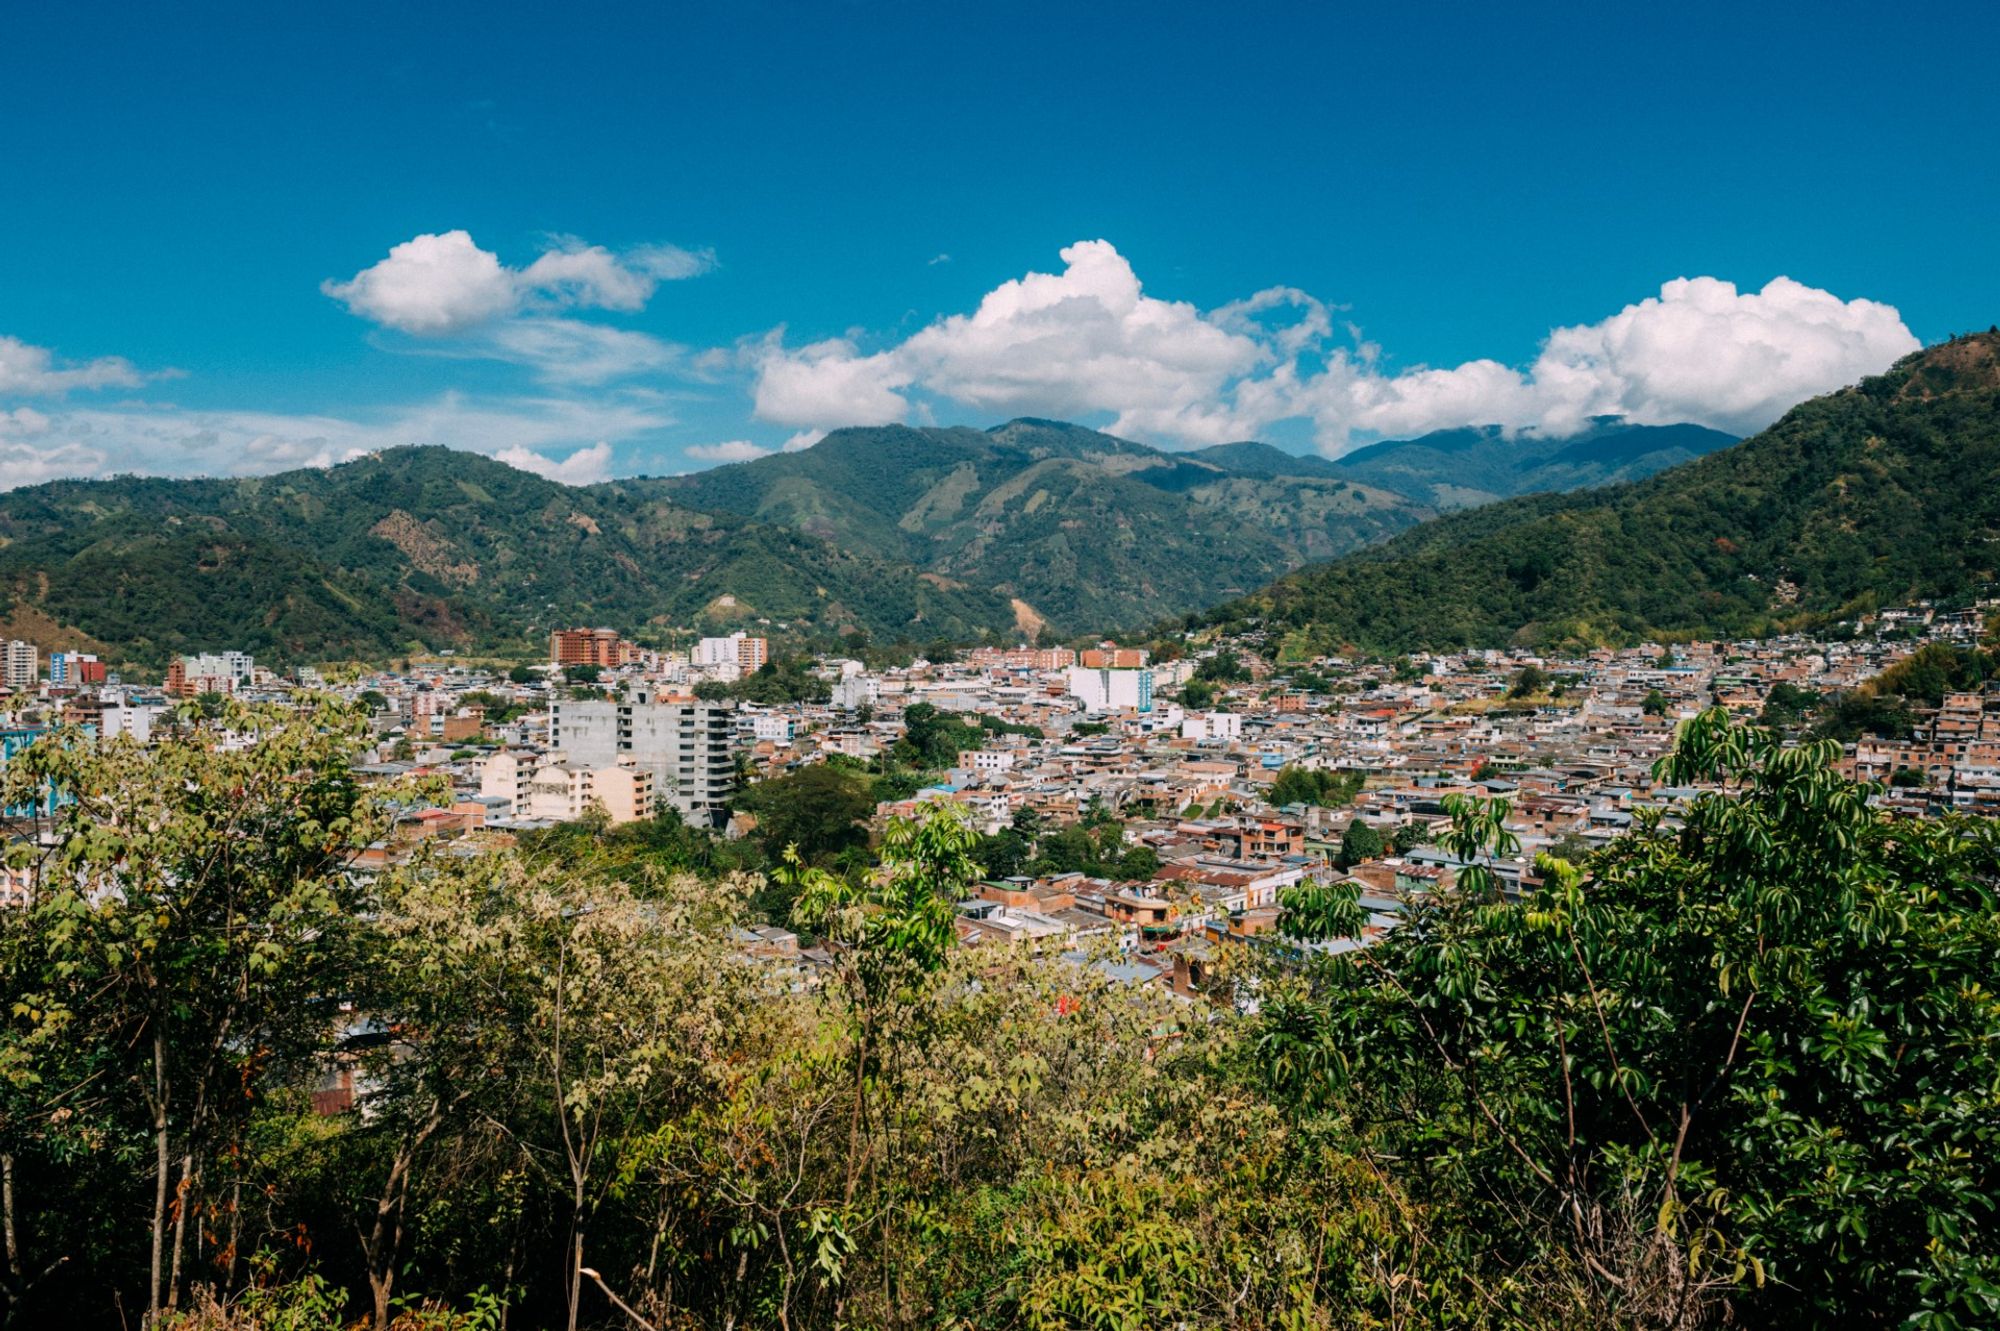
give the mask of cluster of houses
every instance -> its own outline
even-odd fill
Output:
[[[1396,659],[1265,660],[1245,644],[1203,643],[1164,661],[1137,647],[976,649],[957,659],[882,669],[841,657],[815,661],[826,700],[764,706],[696,697],[697,684],[738,679],[770,660],[768,642],[742,634],[702,640],[681,653],[640,650],[607,629],[559,632],[541,669],[485,670],[444,659],[333,684],[369,704],[377,738],[360,771],[381,780],[416,772],[446,777],[454,794],[439,807],[411,811],[394,838],[368,851],[364,866],[389,863],[440,837],[457,853],[481,854],[523,831],[592,816],[623,824],[666,809],[730,837],[754,833],[754,820],[730,807],[737,786],[837,760],[850,766],[896,755],[919,705],[978,724],[971,742],[912,795],[879,805],[877,823],[948,801],[988,836],[1025,828],[1023,842],[1076,823],[1116,829],[1121,876],[1026,871],[980,883],[958,915],[966,946],[1011,942],[1100,953],[1119,978],[1197,990],[1218,949],[1277,929],[1286,890],[1309,880],[1352,884],[1378,933],[1416,896],[1448,886],[1467,865],[1438,845],[1451,795],[1506,798],[1518,852],[1485,863],[1502,892],[1531,889],[1539,851],[1576,852],[1614,839],[1650,809],[1670,819],[1699,789],[1666,787],[1652,776],[1680,721],[1714,704],[1754,719],[1779,686],[1822,696],[1846,693],[1932,640],[1975,645],[1987,631],[1984,610],[1891,610],[1850,637],[1656,645],[1560,658],[1475,650]],[[161,687],[132,687],[68,657],[61,678],[21,679],[8,694],[0,756],[62,722],[145,741],[161,713],[195,692],[284,701],[301,684],[328,686],[310,670],[282,678],[235,651],[178,660]],[[1885,783],[1877,801],[1895,813],[2000,812],[2000,692],[1952,692],[1901,739],[1860,738],[1843,757],[1852,775]],[[770,956],[813,958],[779,923],[760,927],[745,944]]]

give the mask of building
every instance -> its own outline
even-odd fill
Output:
[[[226,651],[221,653],[207,653],[191,656],[177,656],[170,662],[165,683],[166,690],[171,696],[192,697],[206,693],[233,693],[252,682],[255,665],[252,655],[238,651]]]
[[[830,701],[833,706],[847,710],[856,710],[863,706],[873,707],[879,702],[882,683],[877,677],[863,673],[844,674],[832,687]]]
[[[1126,710],[1150,713],[1153,703],[1153,675],[1149,669],[1119,669],[1076,666],[1067,672],[1068,694],[1080,700],[1087,712]]]
[[[1083,650],[1076,663],[1088,669],[1136,669],[1146,667],[1149,662],[1149,650],[1142,648],[1121,648],[1112,646]]]
[[[655,702],[642,692],[626,700],[556,700],[551,706],[549,744],[569,762],[600,769],[628,759],[653,774],[655,793],[694,821],[716,824],[734,787],[732,736],[736,724],[733,703],[695,701]]]
[[[522,817],[526,783],[523,762],[513,753],[504,749],[487,758],[480,768],[480,798],[482,802],[498,806],[507,818]]]
[[[627,823],[653,815],[654,786],[652,773],[628,760],[600,767],[571,762],[549,761],[536,768],[523,786],[524,816],[539,820],[574,821],[600,807],[613,825]]]
[[[701,639],[692,653],[691,664],[701,668],[734,665],[742,675],[749,675],[769,661],[768,640],[739,631],[727,637],[709,637]]]
[[[1197,741],[1236,741],[1242,738],[1242,715],[1235,713],[1211,712],[1201,715],[1191,715],[1183,718],[1180,729],[1181,738]]]
[[[80,687],[104,682],[106,673],[104,665],[95,654],[59,651],[50,653],[48,675],[51,684],[62,687]]]
[[[605,628],[556,630],[551,636],[551,661],[558,666],[588,665],[603,668],[615,668],[629,664],[637,657],[636,645],[622,639],[617,631]]]
[[[21,640],[11,640],[5,645],[4,676],[6,686],[13,690],[31,689],[37,684],[39,673],[39,651],[33,643]]]

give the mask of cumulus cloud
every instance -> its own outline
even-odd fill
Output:
[[[608,478],[613,449],[608,442],[602,441],[576,450],[561,460],[555,460],[533,450],[519,447],[502,450],[494,455],[499,461],[561,483],[571,485],[586,485],[600,482]]]
[[[774,451],[747,440],[738,439],[714,443],[690,445],[683,450],[688,456],[699,460],[722,463],[747,461],[770,455]]]
[[[0,395],[59,396],[73,391],[118,387],[136,387],[155,375],[143,374],[123,357],[111,356],[73,364],[59,363],[51,350],[33,345],[15,336],[0,334]]]
[[[460,229],[438,234],[422,234],[392,247],[387,256],[344,282],[328,279],[320,289],[360,317],[415,336],[436,337],[463,333],[510,314],[568,307],[631,311],[643,308],[661,281],[692,277],[714,266],[713,253],[663,245],[642,247],[620,253],[570,237],[556,237],[551,247],[523,269],[508,268],[495,253],[480,248],[467,231]]]
[[[1893,307],[1864,299],[1847,300],[1781,276],[1750,293],[1713,277],[1684,278],[1598,322],[1555,328],[1532,363],[1520,368],[1489,359],[1391,372],[1354,328],[1335,329],[1331,306],[1296,288],[1274,287],[1208,311],[1146,294],[1130,264],[1108,241],[1081,241],[1062,250],[1063,270],[1004,281],[971,312],[943,317],[899,343],[870,351],[853,335],[787,348],[781,329],[749,347],[756,415],[783,425],[820,428],[918,418],[937,400],[991,414],[1034,414],[1105,420],[1112,431],[1189,445],[1248,438],[1282,421],[1304,420],[1329,453],[1368,440],[1469,424],[1573,434],[1595,416],[1616,414],[1641,423],[1692,421],[1744,433],[1763,427],[1799,401],[1877,372],[1919,345]]]

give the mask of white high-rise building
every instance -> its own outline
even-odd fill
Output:
[[[727,637],[709,637],[701,639],[691,654],[692,664],[699,667],[736,666],[741,674],[747,675],[762,667],[769,659],[768,640],[739,631]]]
[[[1073,667],[1068,670],[1068,693],[1082,702],[1086,711],[1093,712],[1132,710],[1143,713],[1152,711],[1153,701],[1153,674],[1149,668],[1131,669]]]
[[[16,690],[33,688],[38,681],[39,671],[39,651],[33,643],[21,640],[11,640],[6,644],[4,671],[5,682],[8,688]]]

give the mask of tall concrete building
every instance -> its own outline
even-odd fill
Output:
[[[1088,712],[1123,710],[1151,712],[1153,704],[1153,677],[1150,669],[1093,669],[1077,666],[1068,671],[1067,682],[1069,695],[1079,699]]]
[[[692,664],[705,667],[734,664],[743,675],[752,674],[769,660],[769,640],[739,631],[727,637],[707,637],[700,640],[691,654]]]
[[[655,702],[643,691],[617,701],[556,700],[551,706],[549,746],[571,762],[598,769],[628,760],[653,773],[655,794],[678,808],[689,820],[713,825],[721,820],[725,803],[735,786],[733,757],[734,707],[729,703],[690,701]]]
[[[8,688],[17,690],[31,688],[37,684],[39,672],[39,651],[33,643],[21,640],[11,640],[6,643],[4,659],[4,679]]]

